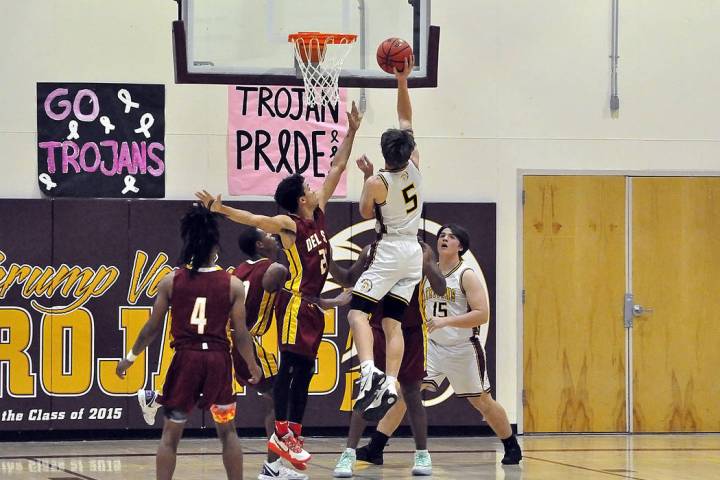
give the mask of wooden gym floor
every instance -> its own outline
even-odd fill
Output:
[[[644,480],[720,479],[720,434],[666,435],[569,435],[525,436],[520,439],[526,457],[520,466],[503,467],[499,463],[502,447],[497,439],[486,437],[454,438],[431,438],[430,443],[435,479],[550,479],[555,480],[588,479],[609,480],[621,478]],[[104,480],[126,479],[141,480],[154,478],[154,453],[157,443],[153,440],[129,440],[123,441],[43,442],[0,443],[0,479]],[[181,442],[175,479],[225,479],[217,439],[188,439]],[[396,439],[388,447],[383,467],[358,463],[356,479],[409,479],[413,446],[411,439]],[[344,443],[344,439],[332,438],[309,439],[306,445],[315,456],[307,472],[311,478],[332,478],[332,470]],[[242,439],[245,452],[245,479],[256,479],[264,457],[264,442],[259,439]]]

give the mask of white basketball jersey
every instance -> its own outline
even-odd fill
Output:
[[[409,161],[406,167],[398,171],[382,170],[378,172],[379,178],[384,182],[388,192],[385,203],[377,205],[376,211],[377,223],[376,228],[378,232],[384,234],[408,236],[416,236],[420,225],[423,203],[420,172],[413,162]]]
[[[450,272],[446,276],[446,290],[444,295],[438,296],[431,287],[426,277],[423,281],[422,288],[422,304],[424,308],[425,318],[437,317],[460,316],[470,311],[466,296],[461,285],[461,279],[464,272],[471,269],[462,261]],[[448,326],[430,333],[429,338],[436,343],[447,346],[452,346],[467,342],[477,333],[477,328],[464,328]]]

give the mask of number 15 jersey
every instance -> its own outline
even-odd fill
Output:
[[[421,285],[421,292],[422,298],[421,303],[424,307],[424,314],[426,319],[434,316],[439,317],[457,316],[462,315],[470,311],[466,295],[462,285],[462,279],[465,272],[474,270],[461,260],[451,271],[446,274],[446,292],[441,296],[437,295],[431,288],[428,280],[424,279]],[[478,327],[467,328],[451,326],[436,330],[429,334],[429,339],[440,345],[451,346],[467,343],[471,338],[478,334]],[[487,298],[487,288],[481,271],[479,275]]]
[[[229,352],[230,344],[228,336],[231,306],[230,297],[230,281],[231,275],[219,267],[200,268],[192,277],[190,268],[183,267],[174,272],[171,306],[172,317],[171,332],[173,340],[170,346],[176,350],[225,350]]]

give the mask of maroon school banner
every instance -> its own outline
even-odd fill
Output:
[[[133,343],[149,315],[160,279],[171,270],[180,251],[179,222],[190,201],[147,201],[48,199],[44,200],[0,200],[0,431],[63,429],[142,429],[162,427],[161,418],[154,427],[145,425],[134,393],[141,388],[161,389],[172,355],[168,339],[168,320],[163,337],[140,355],[124,380],[115,376],[115,367]],[[308,427],[347,427],[357,365],[357,359],[348,340],[347,309],[326,311],[325,336],[320,348],[305,421]],[[490,380],[495,381],[495,204],[425,204],[422,232],[427,242],[434,246],[439,225],[452,222],[466,226],[471,236],[471,248],[464,258],[469,264],[482,269],[489,288],[492,321],[482,331],[487,354]],[[361,220],[355,203],[335,202],[328,204],[327,217],[334,259],[349,263],[374,236],[372,221]],[[425,394],[430,425],[450,426],[480,424],[480,418],[465,400],[455,398],[447,383],[435,394]],[[261,428],[263,424],[262,404],[254,391],[239,391],[238,427]],[[242,226],[223,220],[220,264],[228,269],[244,260],[235,242]],[[234,206],[266,214],[278,213],[273,202],[230,202]],[[187,426],[197,428],[212,425],[211,419],[196,411]],[[276,350],[276,333],[273,327],[262,340],[267,349]],[[340,292],[330,278],[325,287],[327,296]]]

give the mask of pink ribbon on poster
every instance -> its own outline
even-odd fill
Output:
[[[228,92],[228,185],[230,195],[273,195],[277,185],[283,178],[294,173],[301,173],[313,189],[319,188],[324,181],[332,160],[347,133],[348,125],[346,113],[346,89],[340,89],[340,102],[335,106],[306,106],[303,87],[230,86]],[[346,175],[343,175],[333,196],[345,196],[347,191]]]

